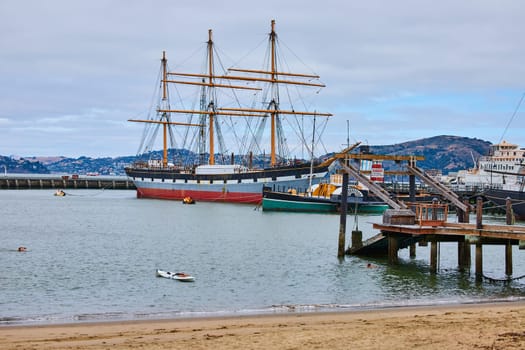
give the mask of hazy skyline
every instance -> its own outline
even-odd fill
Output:
[[[524,6],[521,1],[347,1],[268,1],[255,3],[235,0],[190,2],[161,0],[154,1],[118,0],[79,2],[60,0],[3,0],[0,4],[0,155],[92,157],[135,155],[142,135],[142,125],[128,122],[130,118],[141,117],[150,104],[161,54],[165,49],[174,64],[180,58],[187,58],[206,40],[207,30],[212,28],[217,43],[227,56],[237,59],[266,37],[272,19],[276,19],[278,36],[294,51],[304,64],[320,75],[327,87],[321,92],[317,101],[320,110],[334,113],[324,134],[324,144],[334,152],[346,142],[347,119],[350,124],[351,140],[376,145],[392,144],[444,134],[479,138],[496,143],[502,139],[525,146],[523,105],[511,119],[525,90],[523,86],[525,49],[521,43],[525,28],[522,16]]]

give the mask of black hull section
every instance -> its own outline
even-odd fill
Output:
[[[498,189],[489,189],[485,191],[485,197],[500,207],[505,210],[506,206],[506,199],[509,198],[511,199],[513,211],[516,219],[521,220],[525,220],[525,192],[521,191],[517,191]]]
[[[293,166],[289,167],[275,168],[228,174],[196,174],[190,170],[186,171],[182,171],[178,169],[159,169],[135,167],[129,167],[124,170],[129,177],[138,178],[145,178],[171,180],[177,179],[186,181],[193,180],[209,181],[248,180],[252,180],[257,181],[257,179],[268,178],[274,179],[285,177],[293,176],[298,179],[302,178],[310,174],[310,166]],[[328,171],[328,166],[318,166],[313,169],[314,174]]]
[[[302,196],[300,195],[273,191],[269,188],[264,187],[263,190],[263,198],[287,201],[291,201],[309,203],[330,203],[335,204],[339,207],[341,204],[341,196],[334,196],[333,194],[331,198],[327,198],[312,196]],[[347,201],[348,205],[352,205],[356,203],[366,205],[381,205],[386,204],[379,200],[370,200],[371,197],[364,197],[364,198],[352,196],[348,196]]]
[[[279,192],[275,192],[265,188],[263,191],[263,198],[273,199],[277,200],[290,201],[310,203],[331,203],[329,204],[338,203],[326,198],[314,197],[310,197],[291,194]]]

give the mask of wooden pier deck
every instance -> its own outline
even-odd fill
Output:
[[[397,241],[396,246],[400,249],[408,248],[412,244],[434,240],[441,242],[465,242],[473,244],[479,243],[486,244],[507,244],[509,240],[511,245],[518,245],[525,242],[525,226],[497,225],[483,225],[481,229],[477,229],[475,224],[444,223],[443,225],[439,226],[403,225],[379,224],[373,224],[373,228],[382,232],[363,242],[362,246],[350,247],[347,251],[348,254],[359,255],[384,255],[388,254],[388,234]]]
[[[480,238],[483,241],[506,240],[510,240],[514,241],[525,240],[525,226],[511,225],[487,225],[483,224],[481,228],[477,228],[476,224],[462,223],[449,223],[445,222],[438,226],[406,225],[374,224],[373,227],[382,231],[394,233],[399,233],[416,236],[423,236],[427,235],[451,237],[463,236],[476,237],[473,241],[477,242]]]
[[[416,244],[425,245],[430,244],[430,269],[433,273],[437,272],[438,252],[438,242],[456,242],[458,246],[458,266],[462,269],[471,267],[471,246],[475,245],[475,266],[476,276],[480,278],[483,274],[483,245],[505,245],[505,269],[507,276],[512,276],[512,246],[518,245],[520,250],[525,250],[525,226],[513,225],[514,221],[510,212],[507,216],[507,225],[482,224],[481,199],[476,206],[476,223],[447,223],[448,211],[448,206],[440,204],[417,204],[415,213],[410,210],[390,210],[385,212],[382,223],[373,224],[373,228],[380,230],[380,233],[363,242],[352,236],[352,246],[347,249],[346,254],[371,256],[384,255],[388,256],[389,262],[394,264],[398,262],[398,249],[410,248],[410,257],[415,256]]]

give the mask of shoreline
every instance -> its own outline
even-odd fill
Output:
[[[39,349],[108,349],[198,349],[213,348],[217,350],[237,348],[252,349],[285,348],[317,349],[321,348],[340,349],[377,349],[381,348],[398,349],[414,348],[423,349],[440,349],[444,348],[465,349],[477,348],[498,349],[516,349],[525,347],[525,300],[508,302],[460,304],[400,307],[366,310],[323,312],[299,312],[250,315],[145,320],[81,322],[62,324],[26,325],[10,325],[0,326],[0,348],[8,350],[24,348]]]
[[[399,304],[392,303],[378,304],[346,305],[327,304],[297,305],[286,305],[272,306],[272,308],[255,310],[195,312],[183,312],[175,314],[166,313],[165,317],[158,314],[144,314],[140,316],[122,313],[121,317],[117,317],[114,312],[104,313],[92,313],[76,315],[70,318],[48,319],[24,319],[16,317],[5,317],[0,322],[0,327],[17,327],[62,326],[81,324],[99,324],[168,321],[210,319],[277,316],[307,314],[331,314],[390,310],[466,306],[470,305],[503,304],[507,303],[512,304],[521,302],[525,303],[525,297],[507,297],[495,299],[480,299],[464,300],[453,302],[449,300],[439,302]]]

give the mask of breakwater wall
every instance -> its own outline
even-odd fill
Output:
[[[48,175],[48,174],[39,175],[29,174],[10,174],[6,175],[0,175],[0,189],[128,189],[133,190],[135,187],[132,181],[126,176],[90,176],[74,175],[74,176],[55,174]]]

